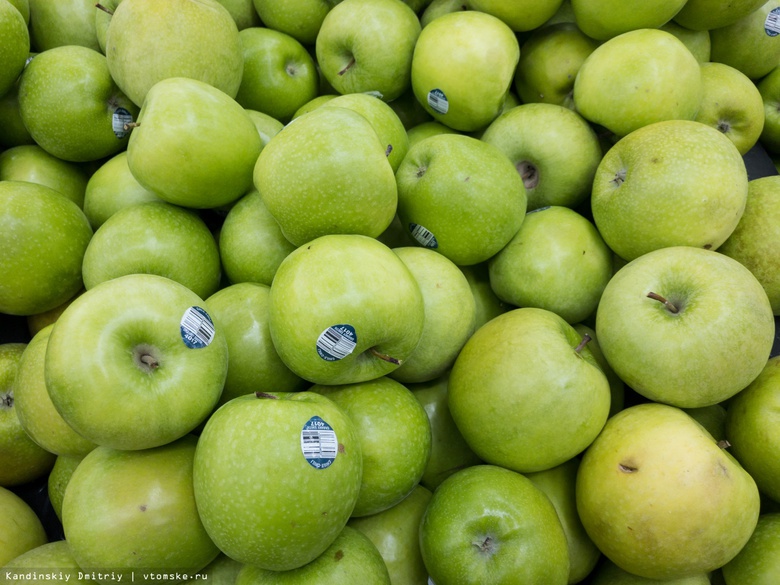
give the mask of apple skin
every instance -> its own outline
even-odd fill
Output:
[[[12,87],[4,96],[0,97],[0,146],[7,148],[26,144],[31,145],[35,143],[29,132],[24,125],[19,109],[18,94],[18,90],[20,78],[17,78]]]
[[[0,530],[0,566],[5,566],[19,556],[37,547],[45,544],[48,540],[44,527],[33,509],[26,502],[13,492],[0,486],[0,516],[3,520]]]
[[[656,0],[637,6],[629,7],[618,0],[605,1],[601,0],[571,0],[571,4],[578,27],[588,36],[596,40],[605,41],[626,32],[639,29],[657,29],[670,20],[678,13],[688,0]]]
[[[211,538],[224,553],[240,562],[275,571],[293,570],[313,561],[331,545],[346,524],[357,500],[362,474],[362,457],[359,438],[352,420],[328,398],[311,392],[249,395],[236,398],[223,405],[209,418],[200,437],[194,463],[194,488],[199,514]],[[331,464],[315,468],[302,453],[302,432],[317,416],[334,431],[339,446],[335,458],[326,458]]]
[[[116,8],[107,28],[105,54],[111,75],[126,95],[139,107],[143,104],[147,93],[157,82],[170,77],[184,77],[196,79],[215,87],[234,99],[239,88],[243,71],[243,54],[237,26],[228,10],[216,0],[177,0],[161,3],[154,0],[123,0]],[[151,55],[148,47],[155,47]]]
[[[586,345],[578,350],[582,338],[571,325],[552,312],[536,308],[522,308],[507,312],[484,325],[472,335],[457,358],[450,374],[448,403],[453,419],[469,446],[486,462],[525,473],[547,469],[563,463],[586,448],[604,426],[610,406],[609,383]]]
[[[589,121],[603,126],[618,136],[624,136],[639,128],[655,122],[678,119],[689,120],[695,118],[702,96],[701,75],[698,61],[681,41],[670,33],[656,29],[640,29],[624,33],[605,42],[593,51],[580,66],[574,85],[574,102],[576,111]],[[683,78],[686,83],[678,83]]]
[[[71,298],[82,286],[81,266],[84,254],[93,233],[88,221],[77,205],[49,187],[20,181],[2,181],[0,185],[0,247],[4,252],[0,259],[0,273],[14,276],[0,281],[0,312],[15,315],[30,315],[44,312],[57,306]]]
[[[604,156],[597,169],[592,188],[591,209],[595,224],[606,243],[619,257],[629,261],[656,249],[673,246],[689,246],[715,250],[726,240],[736,227],[745,209],[748,190],[748,178],[745,164],[736,146],[728,137],[704,123],[684,120],[671,120],[646,126],[619,140]]]
[[[201,332],[209,328],[201,298],[183,285],[161,276],[146,274],[131,274],[104,282],[85,292],[68,306],[53,326],[45,358],[46,385],[53,404],[66,422],[84,437],[100,445],[129,450],[150,448],[166,444],[189,433],[207,417],[219,399],[226,376],[228,360],[226,341],[217,322],[211,337]],[[196,322],[201,328],[196,336],[189,322]],[[122,404],[122,409],[115,409],[114,404]]]
[[[428,137],[440,134],[453,133],[458,133],[456,131],[439,122],[433,120],[429,120],[413,126],[407,130],[407,134],[410,148],[422,140]]]
[[[710,61],[711,47],[711,42],[709,30],[692,30],[677,23],[672,19],[659,28],[676,36],[691,52],[700,64],[705,63]]]
[[[512,82],[520,54],[519,44],[513,31],[499,19],[486,13],[471,10],[448,13],[436,18],[423,28],[416,43],[411,66],[411,82],[415,96],[433,118],[456,130],[468,132],[482,129],[499,115]],[[493,56],[500,55],[500,60]]]
[[[286,33],[305,45],[314,46],[323,21],[328,12],[342,0],[295,0],[291,2],[280,3],[273,0],[253,0],[255,9],[266,27]]]
[[[652,579],[673,579],[711,571],[731,560],[746,543],[756,524],[759,512],[759,494],[754,481],[727,451],[721,448],[708,432],[680,409],[659,403],[645,403],[626,408],[609,420],[599,436],[584,453],[577,476],[576,491],[577,510],[587,533],[606,557],[628,572]]]
[[[12,88],[15,82],[24,69],[30,50],[30,37],[27,25],[20,11],[11,2],[2,2],[0,6],[0,34],[3,38],[4,50],[0,59],[0,97],[6,95]]]
[[[31,43],[35,51],[40,52],[60,46],[74,45],[83,46],[98,51],[99,47],[97,40],[94,14],[95,8],[93,0],[64,0],[56,2],[52,2],[45,0],[29,0],[29,22],[31,37]]]
[[[432,0],[425,8],[419,16],[422,28],[426,26],[433,20],[445,14],[458,11],[466,11],[468,8],[466,0]]]
[[[759,141],[766,150],[773,154],[780,153],[780,112],[777,107],[780,103],[780,66],[775,68],[757,83],[757,87],[762,97],[764,105],[764,126]]]
[[[191,434],[163,446],[139,451],[122,451],[100,446],[88,454],[75,469],[66,488],[62,506],[62,525],[73,556],[81,567],[114,571],[126,577],[131,571],[134,581],[153,582],[143,578],[142,570],[152,568],[158,571],[191,573],[202,569],[216,557],[219,551],[208,535],[198,515],[193,488],[193,465],[198,439]],[[110,572],[101,582],[111,581]]]
[[[22,121],[36,143],[49,153],[65,161],[84,162],[94,161],[117,153],[128,145],[128,137],[123,131],[115,132],[112,125],[116,116],[123,112],[135,119],[139,110],[119,88],[112,78],[104,55],[93,49],[74,45],[68,45],[53,48],[38,54],[29,62],[20,79],[18,98]]]
[[[762,285],[768,295],[774,315],[780,315],[780,275],[777,270],[780,259],[780,250],[777,246],[778,219],[780,219],[780,205],[777,200],[780,195],[780,177],[774,175],[751,180],[748,184],[748,194],[745,210],[737,226],[726,241],[719,247],[718,251],[738,261],[749,269]]]
[[[459,267],[468,281],[470,287],[476,303],[476,308],[475,331],[490,320],[495,317],[506,312],[514,307],[499,299],[491,287],[489,277],[489,264],[487,261],[473,265]]]
[[[432,491],[418,484],[403,500],[392,507],[376,514],[358,518],[354,517],[349,520],[347,526],[356,529],[368,537],[375,545],[383,558],[393,585],[410,585],[426,583],[428,576],[420,551],[419,538],[419,527],[422,517],[432,496]]]
[[[265,205],[279,223],[285,237],[298,247],[318,237],[329,234],[361,234],[372,237],[380,235],[392,221],[397,205],[397,188],[392,168],[387,158],[386,149],[368,120],[357,112],[344,108],[329,108],[319,107],[299,117],[271,140],[261,152],[254,167],[254,186],[262,195]]]
[[[23,18],[25,22],[26,26],[29,26],[30,12],[29,0],[9,0],[9,3],[13,6],[19,11]]]
[[[77,457],[58,455],[47,480],[47,493],[51,506],[60,522],[62,521],[62,503],[67,486],[73,473],[83,458],[83,456]]]
[[[244,565],[220,552],[220,553],[210,564],[205,567],[199,573],[205,576],[204,578],[217,585],[235,585],[236,579]]]
[[[671,579],[657,580],[635,575],[622,569],[608,559],[604,559],[594,571],[588,583],[592,585],[705,585],[717,584],[715,580],[711,581],[708,573],[699,573],[684,577]]]
[[[385,101],[390,102],[402,95],[410,87],[412,58],[421,28],[418,17],[410,7],[400,0],[343,0],[334,6],[324,19],[315,43],[316,58],[324,76],[332,87],[340,94],[375,92]],[[385,51],[380,47],[392,47],[392,51]]]
[[[780,513],[767,513],[760,516],[755,530],[744,547],[735,558],[721,568],[727,585],[737,585],[741,583],[750,583],[754,585],[770,585],[776,582],[780,575]]]
[[[509,4],[500,0],[469,0],[469,9],[483,12],[493,15],[507,24],[513,31],[520,32],[530,31],[539,28],[555,14],[562,4],[562,0],[526,1]]]
[[[674,16],[674,21],[681,25],[693,30],[710,30],[726,26],[738,20],[756,10],[764,4],[767,0],[688,0],[681,10]]]
[[[487,583],[544,583],[548,585],[564,585],[568,582],[569,566],[567,541],[554,507],[548,497],[523,475],[504,468],[490,465],[478,465],[460,471],[446,479],[434,493],[420,523],[420,543],[422,556],[432,581],[438,584],[479,585]]]
[[[776,356],[769,359],[761,373],[744,389],[737,394],[728,404],[726,411],[725,432],[726,438],[731,444],[731,453],[752,476],[761,492],[776,502],[780,502],[780,461],[776,454],[776,447],[780,441],[778,430],[778,407],[780,403],[780,393],[777,389],[777,384],[780,377],[780,357]]]
[[[609,383],[610,389],[610,405],[609,416],[612,416],[624,408],[625,404],[625,384],[610,366],[603,354],[599,345],[595,330],[583,323],[578,323],[573,325],[574,329],[584,338],[586,334],[591,338],[587,345],[594,358],[604,373]]]
[[[629,387],[649,399],[684,408],[700,407],[724,401],[743,389],[761,372],[770,354],[774,339],[774,320],[768,298],[760,284],[747,268],[731,258],[716,252],[689,247],[670,247],[648,253],[621,268],[607,284],[598,307],[595,327],[601,349],[612,368]],[[669,301],[679,310],[676,314],[661,301],[648,297],[648,293],[654,293]]]
[[[221,272],[219,252],[216,241],[203,219],[191,211],[162,201],[153,201],[129,205],[119,210],[106,220],[95,232],[85,252],[82,271],[85,288],[89,290],[101,283],[128,274],[158,274],[182,284],[203,299],[216,292],[220,285]]]
[[[51,574],[62,575],[62,580],[77,585],[88,585],[95,582],[85,579],[80,579],[80,574],[84,577],[84,572],[75,561],[68,543],[64,540],[45,543],[15,558],[3,566],[4,576],[8,575],[9,579],[4,579],[4,585],[23,585],[30,582],[29,574]]]
[[[249,28],[262,26],[261,20],[254,7],[253,0],[217,0],[226,8],[233,18],[239,31]]]
[[[390,378],[384,377],[370,381],[346,385],[315,385],[309,390],[328,397],[346,413],[354,423],[360,441],[363,460],[363,473],[359,495],[351,516],[362,517],[379,513],[397,504],[407,496],[419,482],[427,465],[431,451],[431,430],[426,413],[421,405],[404,385]],[[397,445],[403,445],[403,449],[398,449]]]

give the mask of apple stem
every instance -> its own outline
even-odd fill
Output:
[[[152,355],[148,354],[144,354],[139,357],[139,359],[141,362],[153,370],[159,367],[159,363]]]
[[[257,398],[274,399],[278,399],[278,397],[272,394],[260,391],[256,391],[255,393],[255,397]]]
[[[369,351],[375,356],[383,360],[392,364],[400,366],[402,361],[386,354],[381,353],[374,348],[371,348]]]
[[[730,447],[731,447],[731,443],[727,440],[723,439],[724,440],[720,440],[717,442],[717,446],[721,449],[726,449]]]
[[[106,7],[99,3],[95,3],[95,7],[112,16],[113,16],[114,12]]]
[[[140,126],[140,122],[131,122],[123,125],[123,129],[126,131],[136,128]]]
[[[10,392],[0,398],[0,407],[9,409],[13,407],[14,399],[13,394],[14,393]]]
[[[343,76],[351,67],[355,65],[356,61],[353,55],[350,60],[344,68],[338,72],[338,76]]]
[[[649,292],[646,296],[652,299],[663,303],[666,308],[672,313],[676,314],[680,311],[674,304],[662,296],[654,292]]]
[[[585,333],[582,339],[575,349],[575,353],[580,353],[583,348],[592,340],[591,336],[589,334]]]

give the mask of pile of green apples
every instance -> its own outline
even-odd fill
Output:
[[[780,584],[780,359],[773,351],[780,305],[780,180],[772,160],[780,155],[780,0],[516,0],[0,0],[0,328],[0,411],[0,584],[215,581],[227,585],[568,585],[771,585]],[[39,485],[63,537],[55,537],[24,493]],[[756,153],[771,171],[752,177],[745,160]]]

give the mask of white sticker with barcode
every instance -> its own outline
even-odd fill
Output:
[[[440,89],[432,89],[427,96],[427,102],[430,108],[440,114],[447,114],[449,107],[449,102],[444,92]]]
[[[200,307],[192,306],[185,311],[180,322],[180,331],[183,342],[190,348],[195,349],[205,348],[212,342],[215,332],[215,328],[213,322],[207,312]]]
[[[432,232],[421,225],[414,223],[409,223],[409,230],[411,235],[418,243],[424,247],[433,249],[438,248],[438,241]]]
[[[316,349],[318,354],[323,360],[330,361],[337,361],[343,359],[351,354],[355,349],[357,342],[357,335],[353,326],[346,324],[338,324],[330,327],[323,331],[318,338],[316,344]]]
[[[130,112],[124,108],[120,107],[114,111],[112,118],[112,129],[117,138],[120,139],[124,138],[129,132],[127,125],[133,123],[133,118]]]
[[[765,32],[768,36],[773,37],[780,35],[780,7],[776,7],[770,11],[765,20],[764,26]]]
[[[335,459],[338,453],[338,442],[336,434],[330,425],[318,416],[314,416],[307,421],[302,430],[300,436],[301,448],[304,457],[311,466],[317,469],[324,469],[330,466]]]

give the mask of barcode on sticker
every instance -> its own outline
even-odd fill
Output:
[[[317,340],[316,347],[317,351],[321,358],[327,361],[337,361],[345,358],[353,352],[357,343],[357,338],[355,330],[352,326],[344,324],[331,326],[322,332]]]
[[[311,466],[320,469],[328,468],[338,454],[338,441],[335,431],[320,417],[314,415],[304,426],[300,434],[301,448],[304,457]]]
[[[204,348],[212,342],[215,332],[214,324],[205,310],[194,305],[186,310],[180,322],[180,328],[182,339],[187,346],[194,349]]]
[[[126,125],[133,122],[133,118],[129,111],[119,106],[114,112],[112,118],[112,129],[117,138],[120,139],[124,138],[128,132],[125,128]]]
[[[421,225],[414,223],[410,223],[409,226],[410,233],[415,240],[424,247],[429,248],[438,248],[438,243],[433,233]]]
[[[428,93],[427,98],[428,105],[436,112],[443,114],[447,114],[449,107],[449,103],[446,96],[442,90],[438,89],[433,89]]]
[[[780,7],[775,8],[767,15],[764,26],[766,34],[771,37],[779,36],[777,35],[780,34]]]

